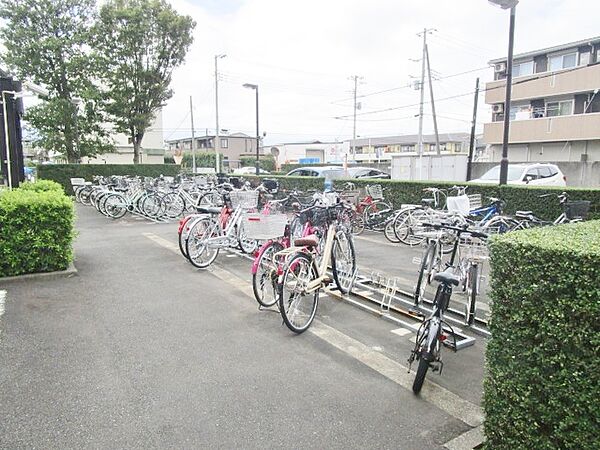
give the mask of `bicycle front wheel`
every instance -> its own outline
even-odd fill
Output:
[[[201,218],[194,223],[190,228],[186,243],[186,250],[187,256],[192,265],[199,268],[205,268],[211,265],[219,254],[219,247],[210,244],[209,239],[220,235],[219,225],[218,221],[211,218]]]
[[[335,283],[339,291],[343,294],[348,294],[351,290],[353,285],[356,268],[356,262],[355,251],[351,235],[348,232],[340,231],[336,234],[332,249],[332,270]]]
[[[423,300],[426,288],[426,287],[429,282],[430,275],[433,269],[434,262],[435,256],[435,244],[430,244],[426,249],[423,256],[421,261],[417,283],[415,288],[414,299],[416,307]]]
[[[172,219],[176,218],[182,215],[186,208],[186,204],[184,198],[176,192],[171,192],[166,194],[162,197],[165,207],[165,214],[167,218]]]
[[[318,304],[319,292],[319,288],[311,292],[307,292],[308,283],[317,278],[317,272],[314,263],[310,257],[302,253],[299,253],[290,259],[284,271],[282,281],[279,286],[279,308],[284,322],[289,329],[294,332],[299,334],[307,330],[310,326],[315,316]]]

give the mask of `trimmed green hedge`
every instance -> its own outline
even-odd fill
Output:
[[[129,175],[155,177],[162,175],[167,176],[174,176],[180,173],[181,169],[180,165],[164,164],[64,164],[38,165],[38,178],[43,179],[56,181],[63,187],[68,195],[74,195],[70,181],[71,178],[83,178],[90,182],[94,176]]]
[[[468,183],[429,181],[366,180],[348,179],[333,180],[336,187],[341,188],[345,182],[350,181],[360,188],[370,184],[381,184],[385,189],[384,194],[386,199],[398,208],[403,204],[420,204],[422,198],[431,196],[423,192],[423,188],[430,187],[448,188],[456,184],[469,185],[468,194],[481,194],[484,202],[489,197],[497,197],[503,199],[506,203],[505,214],[512,214],[518,210],[531,210],[539,217],[545,220],[553,220],[561,214],[562,210],[556,197],[539,198],[541,194],[551,193],[558,194],[567,190],[571,200],[591,200],[590,219],[600,218],[600,189],[586,188],[552,187],[540,187],[507,185],[503,186]],[[297,188],[301,190],[314,189],[324,189],[324,179],[313,177],[281,177],[272,175],[268,178],[276,178],[284,188],[289,189]],[[253,179],[257,181],[256,177],[248,177]]]
[[[42,182],[37,189],[26,183],[23,188],[0,192],[0,263],[0,276],[12,276],[30,273],[66,270],[73,258],[72,243],[74,235],[74,209],[72,200],[63,193],[61,188],[42,189],[54,185]]]
[[[600,410],[597,405],[600,394],[600,254],[600,220],[527,230],[495,237],[490,244],[492,277],[491,290],[492,305],[490,329],[492,336],[486,349],[487,373],[484,384],[485,431],[488,449],[537,449],[596,449],[600,440]]]

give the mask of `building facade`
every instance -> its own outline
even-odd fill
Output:
[[[491,122],[484,124],[484,140],[488,146],[488,160],[493,162],[501,160],[504,113],[510,114],[509,145],[509,161],[514,162],[543,161],[556,162],[564,161],[579,162],[600,161],[600,37],[584,40],[516,55],[513,59],[513,80],[511,104],[508,112],[504,102],[506,82],[506,57],[489,61],[494,68],[494,81],[486,84],[485,102],[493,107]]]
[[[278,167],[284,164],[312,164],[335,163],[340,164],[344,162],[347,153],[348,143],[340,142],[331,142],[312,141],[308,142],[297,142],[277,144],[265,147],[265,151],[275,157]]]
[[[419,140],[418,135],[404,135],[398,136],[363,138],[348,141],[350,154],[355,154],[356,161],[391,160],[394,155],[411,154],[417,154],[419,150]],[[468,153],[470,133],[440,133],[439,138],[440,152],[445,153]],[[423,135],[423,152],[428,154],[436,151],[436,140],[435,135]]]
[[[240,163],[241,157],[248,156],[256,156],[256,146],[257,142],[256,138],[247,135],[243,133],[229,133],[231,134],[220,135],[219,151],[223,156],[224,163],[232,169],[241,167]],[[167,141],[167,152],[171,155],[179,151],[188,152],[192,152],[192,139],[189,137],[180,139],[172,140]],[[194,137],[196,151],[215,152],[215,135],[210,135],[207,134]],[[260,152],[262,155],[262,148]]]

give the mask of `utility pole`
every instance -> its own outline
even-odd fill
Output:
[[[423,134],[423,115],[424,93],[425,64],[426,62],[426,48],[427,44],[426,39],[427,34],[435,30],[436,29],[430,29],[424,28],[422,33],[423,37],[422,64],[421,70],[420,91],[419,124],[418,141],[419,163],[419,179],[422,180],[423,179],[422,168],[422,159],[424,151]],[[416,35],[421,36],[421,32]]]
[[[476,81],[473,112],[471,132],[470,141],[469,151],[467,164],[467,168],[466,181],[470,181],[472,174],[472,163],[474,150],[475,136],[476,122],[478,102],[479,84],[479,78],[477,78]]]
[[[219,121],[218,104],[219,106],[218,97],[218,60],[227,56],[224,54],[219,54],[214,56],[215,66],[215,113],[216,119],[215,140],[214,144],[216,161],[215,164],[216,173],[218,174],[221,170],[219,158],[220,137],[219,134]]]
[[[509,161],[508,156],[509,137],[510,115],[511,100],[512,78],[513,55],[515,20],[515,5],[510,10],[509,35],[509,43],[507,63],[506,89],[505,93],[504,114],[504,127],[503,134],[502,157],[500,167],[499,184],[503,185],[507,184],[508,166]]]
[[[436,143],[436,152],[437,156],[441,156],[438,130],[436,113],[435,108],[434,97],[432,85],[432,81],[430,63],[429,56],[428,47],[426,44],[425,49],[427,66],[428,74],[429,86],[431,102],[433,119],[434,128]]]
[[[363,78],[357,75],[349,77],[354,82],[353,97],[353,134],[352,151],[353,159],[356,160],[355,146],[356,136],[356,127],[357,103],[357,88],[358,80]]]
[[[195,134],[194,129],[193,112],[193,108],[192,97],[190,94],[190,107],[191,129],[191,141],[192,161],[192,165],[193,173],[195,176],[196,172],[196,155]]]

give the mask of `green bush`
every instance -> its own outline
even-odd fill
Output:
[[[469,183],[457,183],[463,185],[469,185],[468,194],[481,194],[484,204],[490,196],[503,199],[506,203],[505,214],[513,214],[518,210],[529,210],[542,219],[552,221],[562,213],[557,197],[553,196],[540,199],[541,194],[559,194],[564,191],[568,193],[571,200],[591,200],[590,219],[600,218],[600,189],[586,188],[544,187],[506,185],[504,186]],[[339,179],[334,181],[335,187],[341,189],[346,182],[350,181],[355,184],[357,188],[363,188],[369,184],[380,184],[385,188],[384,197],[398,209],[404,204],[420,204],[422,198],[431,196],[423,192],[424,187],[450,188],[457,182],[381,180]],[[286,189],[296,188],[301,190],[312,189],[323,189],[325,179],[313,177],[281,177],[270,175],[268,177],[278,179]]]
[[[273,156],[268,155],[266,156],[259,156],[259,167],[264,170],[271,172],[275,171],[276,165],[275,160]],[[240,158],[241,166],[244,167],[256,167],[256,158],[254,157],[244,156]]]
[[[597,321],[600,316],[600,220],[527,230],[497,237],[490,242],[492,278],[491,289],[492,306],[490,329],[492,336],[486,349],[487,373],[484,384],[485,431],[488,449],[537,449],[596,449],[600,440],[600,410],[597,405],[600,394],[600,329]]]
[[[64,190],[62,186],[58,183],[54,181],[50,180],[39,180],[35,182],[28,182],[22,183],[19,187],[20,190],[24,190],[38,192],[52,191],[56,191],[64,194]]]
[[[0,276],[11,276],[39,272],[47,272],[66,269],[73,258],[72,248],[74,215],[73,203],[63,192],[56,189],[38,190],[26,187],[0,193],[0,271]],[[44,184],[48,187],[53,185],[49,183]]]
[[[43,179],[56,181],[63,187],[68,195],[73,195],[70,178],[83,178],[91,182],[94,176],[129,175],[156,177],[161,175],[168,176],[174,176],[180,173],[181,169],[179,165],[164,164],[89,164],[50,164],[48,165],[38,165],[38,178]]]
[[[214,152],[208,151],[196,151],[196,167],[211,168],[216,168],[216,157]],[[193,169],[193,155],[190,151],[183,154],[181,166],[189,169]],[[222,166],[223,159],[223,155],[219,154],[220,161]]]

